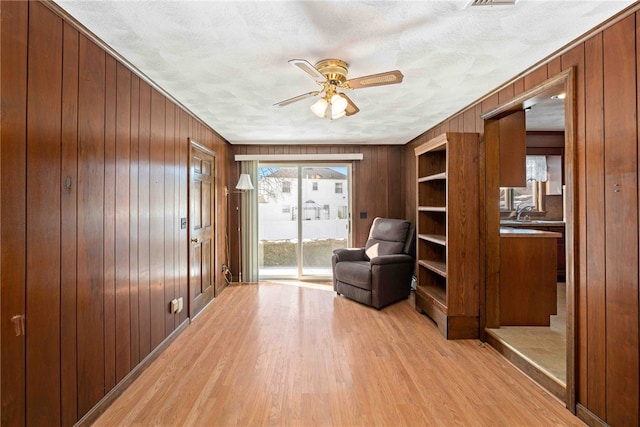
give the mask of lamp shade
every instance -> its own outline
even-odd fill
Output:
[[[312,112],[317,115],[317,116],[322,118],[326,116],[326,112],[328,105],[328,103],[326,99],[322,98],[319,98],[311,107]]]
[[[238,182],[235,188],[239,190],[253,190],[254,188],[251,182],[250,176],[247,174],[241,174],[239,178]]]
[[[332,117],[335,118],[345,111],[347,106],[347,101],[344,97],[339,94],[336,94],[331,97],[331,101]]]
[[[334,120],[342,117],[346,115],[346,111],[344,110],[338,113],[333,113],[332,111],[331,118],[333,120]]]

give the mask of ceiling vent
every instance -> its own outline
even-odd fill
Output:
[[[515,5],[518,0],[470,0],[465,7],[465,8],[473,6],[510,6]]]

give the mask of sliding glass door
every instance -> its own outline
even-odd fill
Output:
[[[258,222],[259,248],[258,253],[259,275],[260,279],[278,278],[310,278],[325,279],[331,276],[331,256],[334,249],[350,246],[350,196],[351,168],[349,164],[283,164],[260,164],[258,170]]]

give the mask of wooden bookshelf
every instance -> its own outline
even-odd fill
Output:
[[[446,133],[416,147],[417,207],[417,231],[418,235],[416,309],[428,315],[436,322],[441,333],[448,339],[477,338],[479,333],[479,268],[478,133]]]

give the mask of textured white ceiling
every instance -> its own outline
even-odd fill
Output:
[[[78,1],[55,0],[58,4],[140,70],[233,144],[301,144],[305,143],[358,144],[404,144],[444,119],[552,53],[634,2],[629,0],[519,0],[515,6],[464,7],[469,0],[409,1]],[[271,107],[276,102],[315,90],[319,87],[304,73],[286,63],[292,58],[307,59],[312,64],[324,58],[339,58],[349,63],[349,78],[398,69],[406,76],[401,84],[349,91],[348,95],[360,109],[360,113],[333,121],[318,118],[308,109],[315,99],[306,99],[283,108]]]

